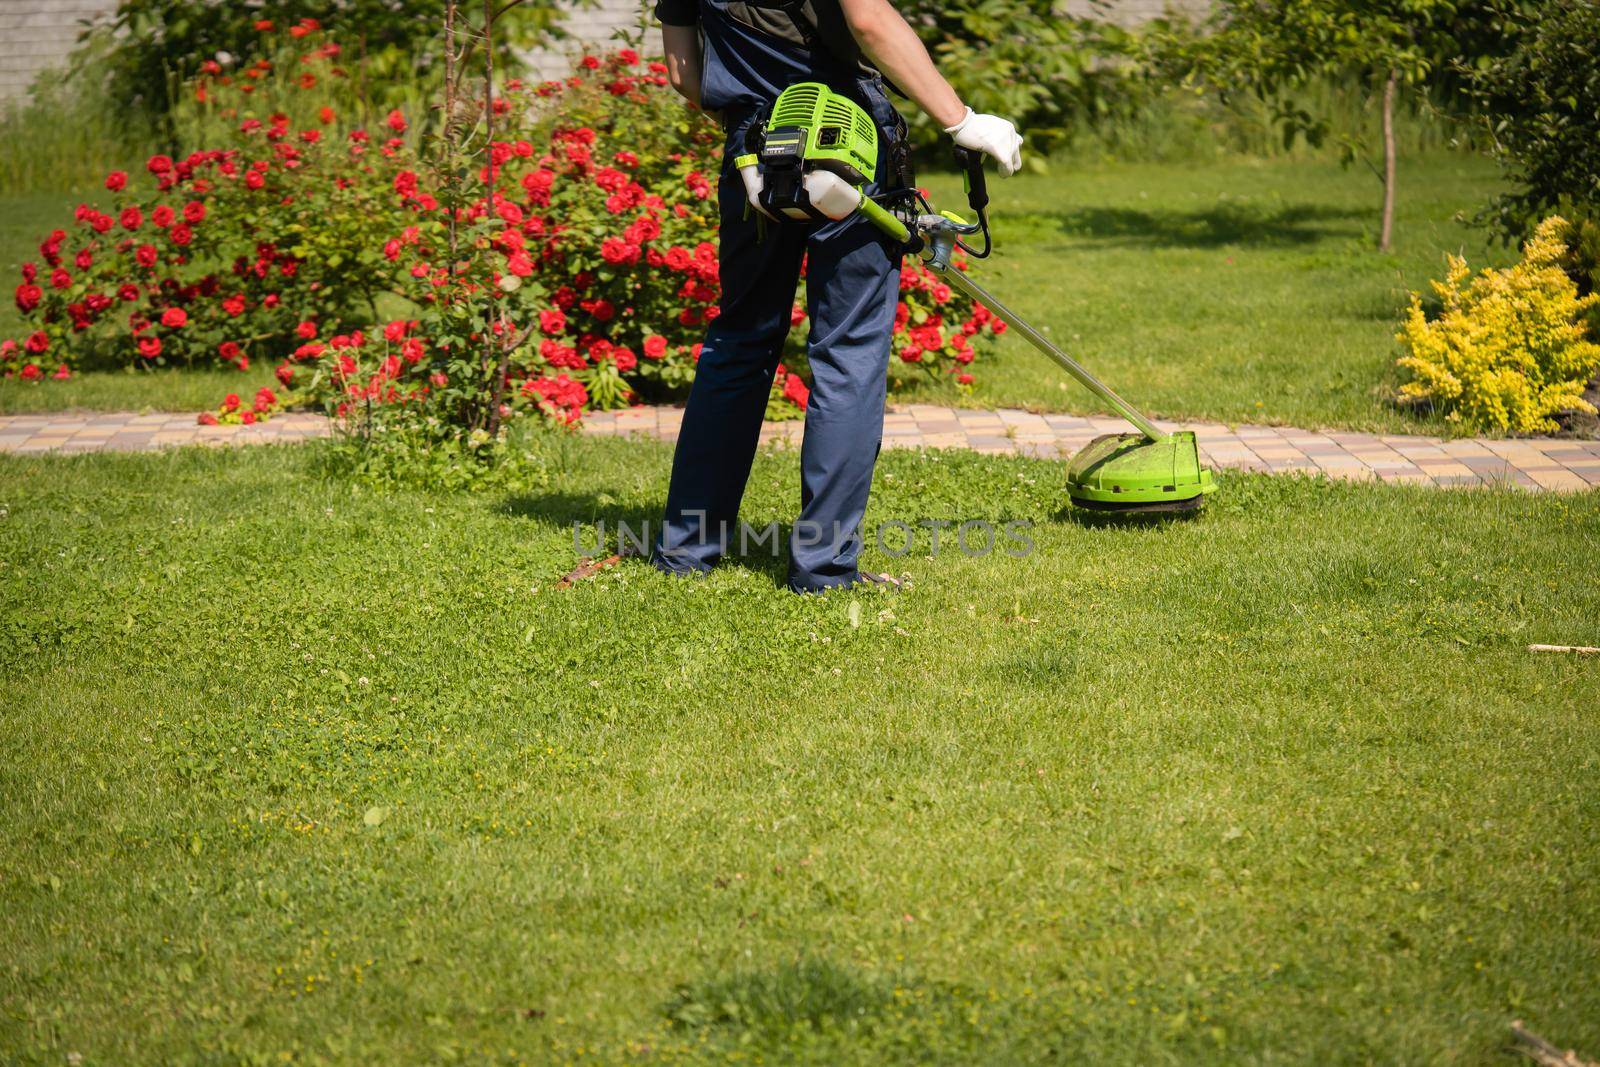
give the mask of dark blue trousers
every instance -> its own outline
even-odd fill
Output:
[[[790,318],[803,256],[807,257],[808,355],[813,378],[801,454],[801,509],[790,538],[789,586],[796,591],[816,591],[857,581],[862,540],[861,526],[882,434],[887,366],[899,286],[899,251],[864,218],[817,224],[768,221],[760,235],[737,172],[727,164],[719,185],[721,311],[707,333],[677,444],[663,527],[652,559],[662,570],[683,575],[710,570],[728,549],[740,546],[738,511],[757,445],[764,411]]]

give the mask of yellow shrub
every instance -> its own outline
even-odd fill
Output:
[[[1555,414],[1567,410],[1596,411],[1580,394],[1600,368],[1600,347],[1586,337],[1585,311],[1600,301],[1600,294],[1579,298],[1575,284],[1561,268],[1566,222],[1557,216],[1544,220],[1524,247],[1522,262],[1503,270],[1485,270],[1473,278],[1463,258],[1450,256],[1446,281],[1430,283],[1444,305],[1438,319],[1427,320],[1419,293],[1414,295],[1398,338],[1407,351],[1397,362],[1415,377],[1400,388],[1402,399],[1431,400],[1451,419],[1475,428],[1495,428],[1525,433],[1556,430]]]

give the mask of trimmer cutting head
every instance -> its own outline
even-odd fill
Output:
[[[1205,496],[1216,489],[1212,473],[1201,466],[1195,434],[1189,431],[1179,431],[1156,440],[1139,433],[1107,434],[1096,438],[1069,461],[1066,490],[1075,505],[1093,510],[1127,512],[1191,511],[1203,506]]]

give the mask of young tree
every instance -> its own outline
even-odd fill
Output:
[[[1292,103],[1292,92],[1319,78],[1358,84],[1377,98],[1381,114],[1381,168],[1373,166],[1384,186],[1378,249],[1387,252],[1392,244],[1398,161],[1393,117],[1402,95],[1444,91],[1453,95],[1459,79],[1454,63],[1464,48],[1492,47],[1498,36],[1486,27],[1485,16],[1493,0],[1219,0],[1200,37],[1158,33],[1152,40],[1157,67],[1204,83],[1222,95],[1247,90],[1273,106],[1288,145],[1299,134],[1318,145],[1327,137],[1328,123]],[[1355,156],[1363,147],[1354,141],[1345,147]]]

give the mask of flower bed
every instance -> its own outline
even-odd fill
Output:
[[[476,158],[442,166],[437,130],[420,137],[407,115],[363,116],[337,46],[307,25],[297,54],[232,72],[210,63],[191,94],[216,143],[179,159],[153,156],[145,177],[107,176],[107,205],[81,205],[72,224],[42,241],[39,261],[24,264],[14,299],[31,327],[23,337],[0,342],[0,369],[30,379],[69,375],[72,369],[273,361],[281,387],[267,404],[223,404],[210,418],[264,418],[284,405],[320,406],[345,417],[417,410],[459,425],[473,395],[489,389],[501,416],[532,409],[569,423],[588,410],[680,395],[692,378],[705,327],[716,318],[719,296],[714,185],[720,166],[720,135],[672,97],[662,68],[627,49],[583,60],[569,79],[537,85],[508,80],[488,108],[456,104],[466,124],[494,125],[487,149]],[[901,360],[969,386],[978,337],[1005,328],[913,262],[905,264],[892,348]],[[774,414],[802,411],[808,396],[803,338],[792,332],[774,388]],[[802,293],[792,322],[806,319]]]

